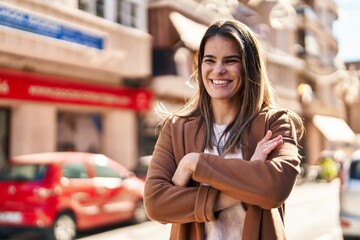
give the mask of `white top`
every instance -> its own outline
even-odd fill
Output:
[[[205,223],[205,240],[222,240],[227,239],[232,240],[241,239],[243,229],[243,225],[246,213],[241,203],[233,206],[220,212],[219,217],[214,221]],[[227,126],[214,124],[215,141],[216,143]],[[225,155],[224,158],[237,158],[242,159],[242,153],[240,150],[239,152]],[[219,155],[214,143],[214,149],[210,150],[209,149],[205,149],[204,153]],[[226,136],[221,140],[220,146],[224,146],[227,137]]]

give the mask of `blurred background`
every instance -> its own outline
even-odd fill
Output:
[[[303,118],[307,132],[301,143],[302,171],[296,188],[320,186],[324,189],[334,189],[332,194],[334,225],[319,234],[305,239],[316,239],[336,228],[337,237],[328,239],[342,239],[338,209],[344,162],[350,161],[353,152],[360,147],[360,83],[360,31],[356,24],[359,20],[360,1],[356,0],[14,0],[0,0],[0,165],[5,165],[11,157],[30,153],[64,151],[74,151],[100,153],[113,159],[132,171],[145,170],[147,162],[140,162],[141,157],[151,155],[156,141],[155,128],[160,121],[153,108],[161,102],[170,112],[179,109],[196,91],[196,85],[191,76],[194,58],[201,38],[208,25],[221,18],[233,18],[245,23],[256,33],[265,52],[268,75],[278,95],[278,105],[294,110]]]

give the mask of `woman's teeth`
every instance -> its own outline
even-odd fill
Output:
[[[222,85],[227,84],[231,81],[225,80],[212,80],[213,84],[218,85]]]

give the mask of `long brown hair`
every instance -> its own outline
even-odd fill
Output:
[[[201,73],[201,64],[203,60],[205,45],[209,38],[216,36],[228,38],[234,41],[238,44],[239,54],[241,58],[242,68],[242,78],[241,85],[237,94],[238,110],[234,118],[226,128],[221,137],[228,136],[225,146],[221,149],[217,146],[218,152],[224,155],[230,152],[234,152],[240,149],[241,145],[241,137],[245,129],[249,124],[259,113],[264,108],[274,105],[274,92],[270,82],[268,79],[263,55],[260,44],[252,30],[242,23],[235,20],[221,20],[211,25],[207,30],[202,38],[195,63],[195,70],[193,76],[198,84],[198,91],[180,110],[171,115],[174,117],[189,116],[197,114],[201,114],[206,124],[206,137],[205,142],[207,148],[212,149],[214,145],[213,118],[210,95],[206,92]],[[172,117],[167,117],[166,121]]]

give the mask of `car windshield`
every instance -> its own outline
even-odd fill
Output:
[[[360,180],[360,160],[356,161],[354,161],[351,163],[350,170],[350,178],[353,179]]]
[[[45,165],[25,164],[27,165],[14,165],[6,164],[0,171],[0,181],[40,181],[43,179],[47,169],[47,166]]]

